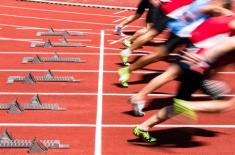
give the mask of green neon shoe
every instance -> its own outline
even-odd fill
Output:
[[[130,57],[131,51],[127,51],[129,50],[127,49],[124,50],[120,52],[120,57],[123,65],[127,66],[131,64],[128,62],[128,58]]]
[[[181,114],[186,117],[196,121],[197,119],[197,115],[195,111],[188,107],[188,105],[186,104],[184,100],[174,98],[173,101],[174,99],[174,110],[175,114]]]
[[[130,46],[131,48],[132,42],[126,39],[125,38],[122,42],[122,43],[124,46],[129,48]]]
[[[138,126],[133,129],[133,134],[138,137],[142,139],[147,142],[154,143],[152,142],[157,142],[157,139],[153,137],[151,137],[148,131],[144,131],[139,129]]]
[[[130,72],[128,67],[125,67],[118,70],[119,77],[119,81],[122,87],[128,87],[128,81],[130,78]]]

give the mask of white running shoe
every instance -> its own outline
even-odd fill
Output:
[[[145,114],[143,111],[143,110],[145,106],[145,101],[143,100],[137,100],[132,97],[130,99],[130,103],[132,104],[132,108],[134,112],[134,115],[137,116],[144,116]]]

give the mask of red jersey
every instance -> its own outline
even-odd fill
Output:
[[[233,20],[235,19],[235,15],[230,15],[232,16],[226,16],[212,17],[208,19],[205,21],[192,32],[191,35],[190,39],[191,41],[196,47],[201,48],[209,48],[216,45],[216,44],[229,37],[230,36],[231,36],[233,30],[229,27],[229,23]]]
[[[190,4],[194,1],[192,0],[171,0],[168,2],[163,2],[160,7],[163,12],[163,13],[172,18],[177,18],[182,15],[185,10],[186,10],[189,5]]]

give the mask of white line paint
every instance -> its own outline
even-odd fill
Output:
[[[129,37],[127,36],[126,36],[122,38],[111,42],[109,44],[111,45],[122,41],[127,38]]]
[[[29,27],[19,27],[15,29],[22,30],[49,30],[47,28],[43,28]],[[94,29],[53,29],[56,31],[66,31],[64,30],[69,31],[90,31]]]
[[[42,9],[34,8],[22,7],[12,6],[0,5],[0,9],[1,7],[4,8],[10,8],[19,9],[26,10],[41,11],[47,12],[60,13],[72,14],[79,15],[84,15],[88,16],[86,15],[95,16],[110,17],[124,17],[122,16],[117,15],[119,16],[114,15],[116,16],[112,15],[98,14],[87,13],[75,12],[68,11],[54,10]]]
[[[96,124],[43,124],[25,123],[0,123],[0,127],[96,127]],[[234,129],[235,127],[235,125],[229,124],[225,125],[213,124],[202,124],[190,125],[186,125],[168,124],[160,124],[155,126],[155,127],[160,128],[180,128],[184,127],[197,128],[223,128]],[[136,126],[138,124],[132,124],[134,125],[128,124],[103,124],[102,127],[111,128],[132,128]]]
[[[48,92],[0,92],[0,95],[32,95],[36,94],[43,95],[48,95],[52,96],[54,95],[59,96],[63,95],[64,96],[71,96],[75,95],[86,96],[96,96],[99,94],[95,93],[81,93],[77,92],[67,93]],[[135,95],[135,94],[131,93],[133,94],[129,94],[113,93],[103,93],[103,96],[122,96],[122,97],[124,96],[129,97]],[[174,94],[161,94],[157,93],[159,94],[150,94],[147,96],[158,97],[173,97],[176,95]],[[208,95],[202,94],[193,94],[194,97],[208,97]],[[224,97],[235,97],[235,94],[228,94],[226,95],[221,95]]]
[[[42,41],[42,39],[30,39],[16,38],[7,38],[1,37],[0,40],[5,40],[16,41],[27,42],[38,41]]]
[[[113,23],[117,23],[118,22],[126,19],[128,17],[122,17],[124,18],[120,18],[118,19],[113,21]]]
[[[94,22],[88,22],[84,21],[72,20],[63,19],[49,18],[36,17],[30,16],[12,15],[14,14],[0,14],[0,16],[14,17],[17,18],[33,19],[39,20],[54,21],[64,22],[73,23],[85,24],[100,25],[105,26],[103,25],[110,26],[114,26],[115,24],[102,23]],[[129,26],[132,27],[140,27],[138,26]]]
[[[38,2],[42,3],[55,4],[67,5],[72,6],[70,5],[75,6],[89,7],[96,8],[101,8],[112,9],[116,9],[121,10],[119,9],[126,10],[135,10],[138,8],[128,7],[115,6],[105,5],[97,5],[91,4],[77,3],[61,2],[56,1],[40,0],[27,0],[25,1],[34,2]]]
[[[29,71],[34,72],[44,72],[48,70],[44,69],[0,69],[0,72],[31,72]],[[56,72],[65,72],[82,73],[97,73],[100,71],[98,70],[57,70],[59,69],[55,70],[52,69],[51,71]],[[164,72],[165,71],[147,71],[141,70],[139,71],[133,71],[134,74],[155,74],[153,73],[160,74]],[[117,72],[117,70],[103,70],[104,73],[112,73],[116,74]],[[226,74],[230,75],[231,73],[231,75],[235,74],[235,72],[216,72],[219,74]]]
[[[115,15],[120,14],[126,12],[127,12],[127,10],[124,10],[120,11],[113,13]]]
[[[98,85],[98,91],[97,108],[96,125],[95,148],[95,155],[101,155],[102,153],[102,118],[103,100],[103,76],[104,58],[104,30],[101,30],[100,45],[100,51],[99,68]]]

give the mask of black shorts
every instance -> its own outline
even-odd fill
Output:
[[[181,77],[180,76],[181,83],[178,90],[176,97],[176,98],[184,100],[190,100],[192,95],[196,90],[200,89],[204,90],[203,86],[203,82],[205,78],[204,75],[198,72],[190,70],[191,69],[183,69],[183,73]],[[178,64],[181,65],[183,64]]]
[[[172,19],[164,14],[160,8],[161,7],[155,7],[151,6],[149,10],[147,15],[146,20],[147,23],[151,23],[153,24],[153,28],[159,33],[160,33],[167,28],[167,23],[172,20]]]
[[[151,5],[149,2],[149,0],[141,0],[141,1],[138,5],[137,7],[136,14],[138,14],[142,15],[145,11],[145,9],[149,8]]]
[[[178,46],[182,46],[183,45],[187,47],[191,47],[192,45],[191,41],[187,38],[180,37],[172,33],[171,33],[168,39],[164,44],[165,45],[168,52],[169,53],[173,52]]]

